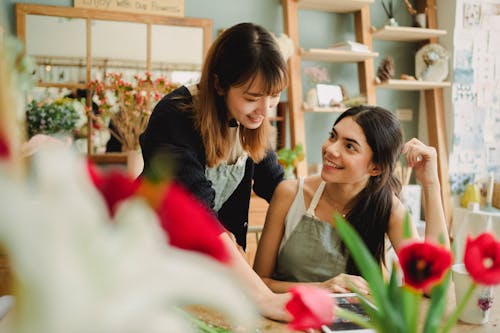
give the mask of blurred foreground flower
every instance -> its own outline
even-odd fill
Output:
[[[111,224],[107,205],[90,181],[85,163],[67,149],[42,150],[34,155],[30,179],[14,179],[0,170],[0,210],[2,214],[0,221],[0,242],[8,253],[15,280],[16,306],[7,318],[6,331],[20,333],[61,333],[188,332],[195,330],[178,306],[196,304],[213,307],[228,315],[231,322],[252,329],[256,315],[256,310],[226,267],[204,255],[171,247],[168,243],[171,232],[165,233],[157,213],[149,206],[144,198],[136,195],[125,198],[117,204]],[[183,206],[163,206],[169,210],[181,209],[185,219],[190,219],[190,207],[187,203]],[[183,228],[192,221],[185,221],[179,228]]]
[[[292,315],[293,319],[288,325],[289,328],[293,330],[319,329],[322,325],[326,325],[333,322],[334,318],[333,314],[334,302],[328,291],[319,288],[307,286],[297,286],[290,290],[292,297],[286,306],[287,311]]]
[[[484,285],[496,285],[500,283],[500,242],[496,241],[493,235],[489,233],[480,234],[475,240],[468,236],[466,243],[466,248],[464,256],[464,263],[472,278],[478,283]]]

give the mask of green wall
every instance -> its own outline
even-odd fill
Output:
[[[283,21],[281,0],[185,0],[185,17],[205,17],[213,20],[213,31],[214,37],[219,30],[244,21],[251,21],[264,26],[279,35],[283,32]],[[352,14],[335,14],[312,11],[300,11],[299,16],[299,33],[301,41],[301,47],[327,47],[336,42],[355,39],[354,32],[354,22]],[[406,138],[417,136],[419,92],[400,92],[391,90],[377,89],[377,104],[390,110],[394,111],[399,108],[408,108],[413,110],[413,121],[402,123]],[[322,142],[327,136],[336,117],[336,114],[305,114],[307,159],[309,163],[321,163],[321,156],[320,151]],[[375,69],[384,56],[391,55],[395,61],[395,76],[405,73],[414,74],[414,55],[417,49],[418,45],[414,43],[405,43],[385,42],[373,40],[373,49],[381,54],[375,61]],[[318,63],[329,68],[332,83],[345,85],[350,96],[356,96],[359,92],[357,82],[357,66],[353,64],[336,64]],[[73,0],[31,0],[27,1],[5,0],[0,0],[0,9],[6,21],[5,25],[14,30],[14,2],[66,6],[73,6]],[[383,26],[386,19],[386,15],[381,7],[381,0],[377,0],[371,6],[371,17],[372,25],[378,27]],[[411,25],[411,18],[402,4],[395,10],[395,17],[401,25]],[[287,99],[285,94],[282,99]]]

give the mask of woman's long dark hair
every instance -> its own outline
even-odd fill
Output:
[[[225,96],[220,96],[217,92],[216,80],[218,80],[218,86],[226,93],[232,87],[238,87],[254,80],[258,74],[262,74],[265,84],[263,94],[273,95],[282,91],[288,83],[287,65],[279,48],[276,38],[266,29],[253,23],[240,23],[224,31],[215,41],[208,52],[203,68],[199,85],[198,95],[195,99],[195,124],[201,135],[205,147],[207,166],[213,166],[225,159],[231,145],[229,141],[227,109],[225,103]],[[264,157],[269,145],[269,138],[271,126],[266,119],[260,127],[252,130],[240,127],[240,137],[243,147],[254,161],[258,162]]]
[[[349,211],[346,218],[357,231],[378,263],[385,263],[385,237],[392,208],[393,196],[400,194],[401,184],[394,174],[394,170],[401,153],[403,142],[403,136],[399,122],[395,115],[389,111],[380,107],[370,106],[357,106],[349,109],[340,115],[335,122],[334,126],[346,117],[350,117],[362,128],[368,144],[373,152],[372,162],[377,165],[381,172],[379,175],[370,177],[368,184],[348,205]],[[347,264],[347,273],[352,274],[360,274],[358,269],[350,257]]]

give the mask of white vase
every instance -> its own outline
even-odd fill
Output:
[[[141,151],[139,150],[130,150],[126,152],[127,156],[127,171],[130,177],[137,178],[141,173],[143,171],[144,163]]]

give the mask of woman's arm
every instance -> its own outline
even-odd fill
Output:
[[[284,235],[285,227],[285,220],[286,216],[295,196],[297,189],[297,181],[291,180],[285,180],[278,185],[276,189],[269,205],[263,230],[259,242],[254,262],[254,269],[270,289],[276,292],[286,292],[293,284],[286,282],[273,280],[272,278],[281,241]]]
[[[422,185],[424,208],[426,221],[425,234],[425,239],[437,243],[443,242],[446,248],[450,248],[449,237],[442,202],[439,179],[437,169],[437,153],[434,148],[426,145],[414,137],[406,143],[403,148],[403,153],[406,153],[407,166],[412,167],[417,181]],[[389,235],[395,249],[399,249],[403,233],[403,224],[405,211],[398,199],[399,204],[393,207],[393,214],[391,214],[390,229]],[[415,238],[417,237],[415,225],[412,222],[412,228]]]
[[[263,160],[256,164],[255,163],[255,167],[253,177],[254,181],[253,186],[254,192],[259,196],[263,198],[269,203],[277,186],[284,178],[284,171],[282,166],[278,162],[276,153],[273,151],[269,151]]]
[[[266,317],[274,320],[283,321],[290,321],[291,319],[290,314],[285,309],[286,303],[290,300],[291,296],[289,293],[276,294],[271,291],[251,268],[239,251],[235,243],[227,233],[222,233],[220,237],[228,250],[231,258],[230,267],[245,287],[247,289],[247,293],[253,298],[257,305],[261,314]]]

